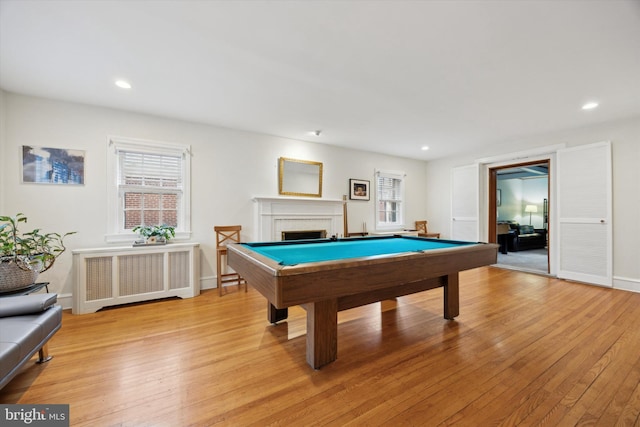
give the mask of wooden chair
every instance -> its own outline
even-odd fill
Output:
[[[421,237],[440,238],[440,233],[430,232],[428,232],[427,226],[427,222],[426,220],[424,221],[415,221],[415,227],[418,232],[418,235]]]
[[[214,226],[214,230],[216,234],[217,273],[217,284],[220,296],[222,296],[222,291],[223,283],[232,282],[236,282],[239,290],[243,282],[245,285],[245,292],[247,292],[247,282],[237,273],[222,273],[222,257],[225,256],[225,262],[226,260],[227,250],[226,243],[239,243],[241,227],[240,225],[233,225],[231,226]]]

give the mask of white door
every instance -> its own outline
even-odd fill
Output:
[[[455,240],[470,241],[477,242],[479,239],[479,165],[475,164],[469,166],[459,167],[452,169],[452,199],[451,238]]]
[[[612,287],[612,192],[611,149],[609,141],[559,150],[557,154],[558,222],[558,277]]]

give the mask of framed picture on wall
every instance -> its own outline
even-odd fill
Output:
[[[349,192],[351,200],[370,200],[370,181],[367,180],[351,179],[349,181]]]
[[[84,174],[85,152],[81,150],[77,150],[42,147],[24,145],[22,148],[22,182],[27,183],[50,184],[59,184],[84,185]]]

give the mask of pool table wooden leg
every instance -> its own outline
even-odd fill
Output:
[[[446,283],[444,286],[444,318],[447,319],[452,320],[459,315],[459,278],[458,273],[447,275],[446,279]]]
[[[308,364],[315,369],[334,361],[337,359],[337,321],[338,305],[336,299],[332,299],[303,305],[307,313],[307,326],[306,351]]]
[[[268,321],[273,324],[277,323],[279,321],[284,320],[288,318],[288,308],[281,309],[277,309],[274,305],[268,302],[268,308],[267,312],[268,316]]]

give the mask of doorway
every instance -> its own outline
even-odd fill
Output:
[[[489,169],[489,213],[488,236],[490,242],[500,244],[497,267],[501,267],[542,274],[549,274],[549,209],[550,191],[549,160],[540,160],[531,162],[505,165]]]

